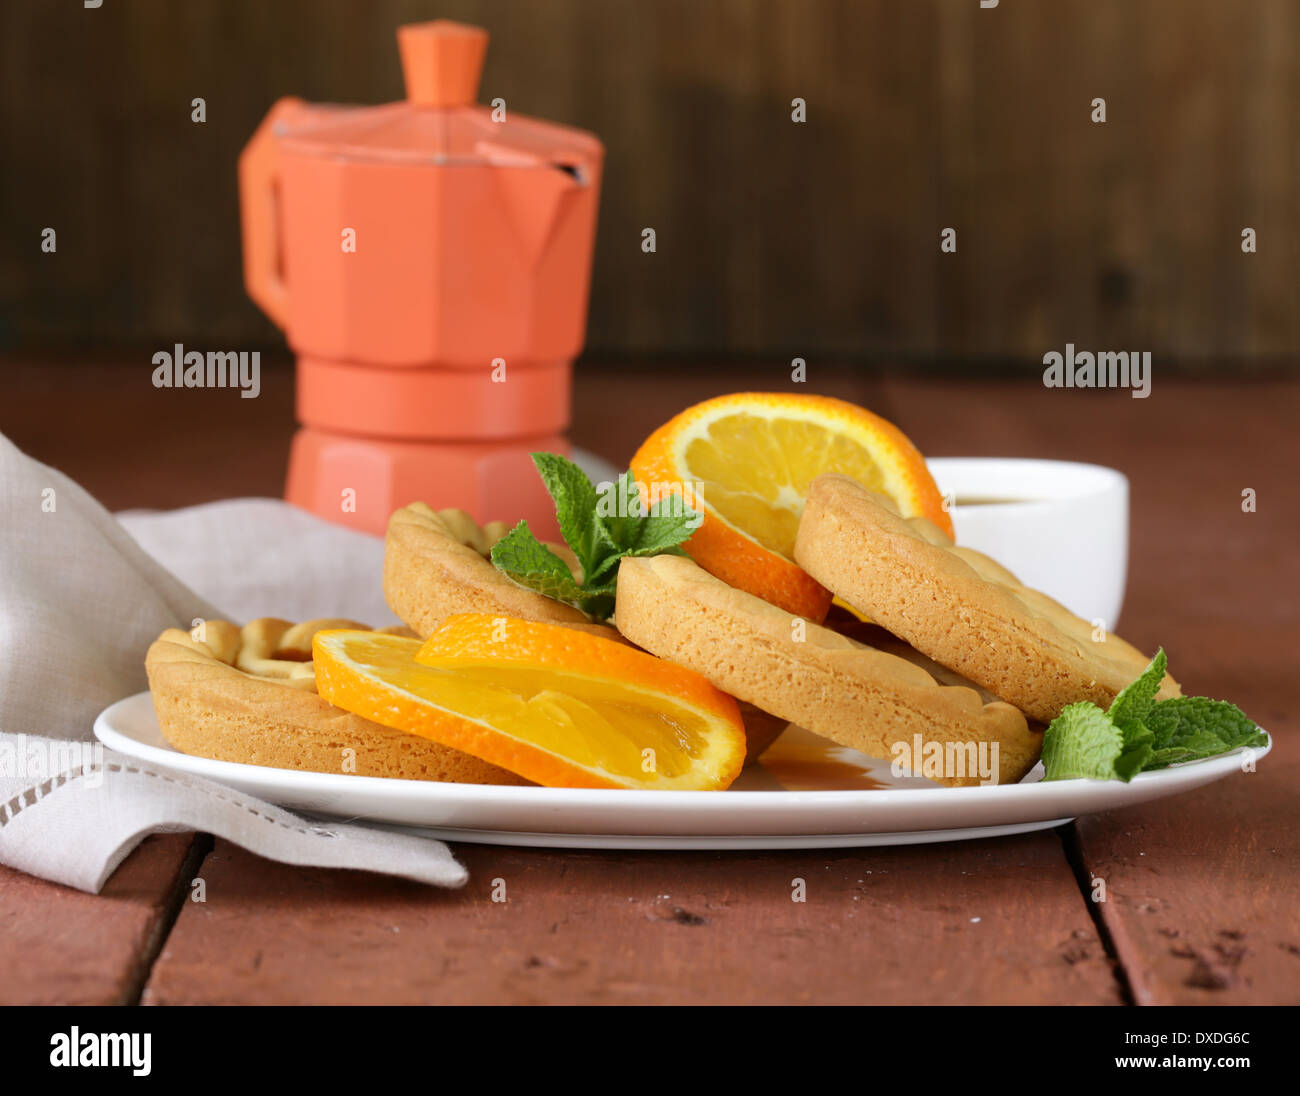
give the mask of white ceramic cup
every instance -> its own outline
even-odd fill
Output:
[[[1112,632],[1117,628],[1126,585],[1128,545],[1128,480],[1122,473],[1102,466],[1062,461],[1000,458],[935,458],[927,462],[941,492],[952,502],[951,512],[958,544],[986,553],[1014,573],[1023,583],[1047,593],[1079,616]],[[963,500],[994,500],[968,504]]]

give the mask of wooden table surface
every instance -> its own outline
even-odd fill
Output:
[[[1300,1001],[1300,730],[1290,692],[1297,678],[1298,382],[1266,379],[1168,380],[1156,375],[1151,396],[1044,389],[1036,377],[975,382],[813,367],[804,390],[850,397],[897,421],[927,454],[1028,456],[1096,461],[1120,468],[1132,479],[1131,563],[1122,634],[1146,650],[1163,643],[1186,690],[1232,699],[1275,735],[1275,749],[1258,770],[1189,794],[1020,837],[921,846],[804,852],[582,852],[455,845],[472,878],[463,891],[441,891],[373,875],[282,866],[199,834],[148,838],[96,898],[0,868],[0,1002],[268,1002],[625,1003],[1267,1003]],[[74,476],[111,508],[176,506],[223,497],[278,494],[293,423],[290,371],[266,369],[260,399],[242,401],[234,391],[155,391],[144,356],[121,362],[7,361],[0,428],[25,450]],[[687,403],[728,390],[790,388],[785,366],[762,369],[584,367],[577,388],[574,440],[622,465],[637,439]],[[491,880],[507,879],[509,902],[490,901]],[[197,876],[206,880],[206,903],[186,901]],[[1093,876],[1105,879],[1107,902],[1089,901]],[[807,879],[807,902],[790,901],[793,878]],[[1257,491],[1257,512],[1242,512],[1243,489]]]

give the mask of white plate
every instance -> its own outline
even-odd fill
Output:
[[[132,757],[215,781],[292,809],[410,827],[431,835],[466,842],[557,847],[647,849],[815,848],[934,842],[1027,832],[1057,825],[1079,815],[1130,805],[1186,791],[1241,770],[1243,751],[1138,776],[1132,782],[1075,780],[1042,783],[1040,766],[1019,785],[945,789],[921,778],[891,776],[889,766],[792,726],[730,790],[718,792],[636,791],[466,785],[295,771],[218,761],[183,754],[171,748],[162,737],[148,691],[113,704],[98,717],[93,730],[105,746]],[[831,767],[846,790],[810,790],[816,783],[806,772]],[[1268,746],[1253,751],[1256,760],[1268,752]]]

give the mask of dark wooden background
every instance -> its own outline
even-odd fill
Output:
[[[987,11],[971,0],[107,0],[95,11],[74,0],[7,0],[0,8],[0,349],[155,347],[175,339],[218,348],[276,346],[279,336],[245,298],[240,277],[234,159],[268,106],[281,94],[348,102],[384,102],[402,94],[393,29],[401,22],[443,16],[481,23],[493,33],[481,98],[503,95],[513,109],[594,129],[608,146],[588,349],[606,360],[690,356],[902,361],[959,360],[973,369],[1029,360],[1070,340],[1084,348],[1152,350],[1163,364],[1278,363],[1300,352],[1297,264],[1300,253],[1300,2],[1284,0],[1007,0]],[[958,254],[940,255],[939,230],[958,228]],[[58,254],[41,254],[42,227],[58,229]],[[1258,254],[1240,252],[1242,227],[1258,230]],[[1092,97],[1107,99],[1107,124],[1089,121]],[[658,254],[639,250],[643,227],[657,229]],[[189,121],[194,96],[207,99],[207,124]],[[808,123],[791,123],[790,101],[807,99]]]

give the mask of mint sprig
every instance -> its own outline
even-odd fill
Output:
[[[614,610],[618,563],[623,557],[686,553],[678,546],[696,530],[703,515],[686,505],[679,493],[670,496],[646,509],[631,471],[599,490],[578,466],[556,453],[532,453],[533,462],[555,504],[557,521],[564,540],[578,561],[581,575],[576,578],[562,559],[539,541],[523,520],[491,549],[491,562],[518,584],[571,605],[597,620],[609,619]]]
[[[516,582],[546,596],[573,605],[594,617],[604,619],[613,612],[615,589],[613,583],[585,585],[575,578],[565,562],[536,538],[526,521],[522,521],[494,545],[491,551],[491,562]]]
[[[1117,695],[1107,711],[1088,701],[1068,705],[1045,731],[1042,758],[1046,771],[1045,780],[1082,778],[1131,780],[1138,772],[1156,770],[1178,762],[1199,760],[1246,746],[1263,746],[1268,736],[1238,708],[1228,702],[1201,697],[1181,697],[1160,701],[1155,699],[1165,675],[1167,660],[1162,648],[1141,675]]]

